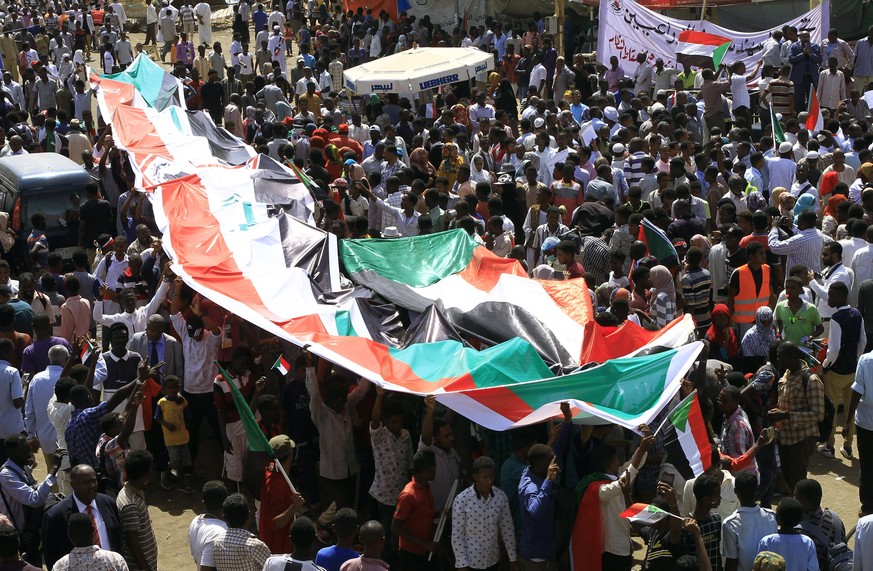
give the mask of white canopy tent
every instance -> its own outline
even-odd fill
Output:
[[[414,48],[393,55],[380,58],[357,66],[344,72],[346,88],[357,94],[382,93],[416,93],[448,84],[474,78],[477,74],[494,69],[494,58],[492,54],[473,48],[426,47]]]

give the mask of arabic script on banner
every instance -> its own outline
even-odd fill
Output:
[[[598,61],[607,66],[611,56],[617,56],[621,66],[629,76],[637,67],[636,58],[639,53],[646,53],[648,61],[652,63],[659,58],[663,59],[666,67],[675,67],[675,46],[679,34],[686,30],[694,30],[732,38],[733,42],[723,62],[729,64],[742,60],[749,71],[755,70],[761,58],[761,44],[769,37],[772,30],[781,29],[782,25],[789,25],[810,33],[811,41],[820,44],[829,26],[829,0],[805,14],[776,27],[758,32],[745,33],[727,29],[706,21],[680,20],[663,16],[646,8],[631,0],[601,0],[599,12],[599,28],[597,52]]]

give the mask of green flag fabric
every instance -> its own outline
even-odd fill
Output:
[[[777,150],[780,144],[786,140],[782,127],[771,104],[770,106],[770,113],[773,135],[773,146],[774,150]]]
[[[272,448],[263,432],[257,422],[248,404],[243,396],[231,379],[233,378],[216,360],[215,362],[220,374],[228,385],[235,405],[239,414],[245,430],[250,450],[254,451],[267,453],[271,458],[275,458]]]

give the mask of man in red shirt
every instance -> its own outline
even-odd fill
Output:
[[[405,486],[398,498],[391,528],[393,533],[398,537],[397,569],[424,569],[428,567],[427,553],[436,551],[439,543],[433,541],[434,500],[429,484],[436,476],[436,460],[434,452],[430,450],[420,450],[413,456],[413,472],[412,481]]]
[[[279,435],[270,439],[269,443],[276,456],[276,460],[268,464],[264,470],[264,477],[260,489],[260,498],[261,506],[259,510],[258,535],[274,555],[291,553],[293,549],[289,534],[291,525],[296,514],[302,513],[305,508],[305,502],[301,495],[292,491],[276,464],[280,462],[286,474],[290,473],[293,462],[293,452],[296,444],[286,435]]]

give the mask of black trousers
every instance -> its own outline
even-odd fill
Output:
[[[144,45],[156,45],[156,23],[147,24],[146,36],[145,37]]]
[[[607,552],[602,552],[602,568],[607,571],[630,571],[632,567],[633,561],[632,555],[621,556]]]
[[[212,438],[219,442],[221,432],[218,425],[217,415],[217,411],[214,405],[213,397],[212,393],[198,394],[193,394],[186,392],[182,392],[188,403],[188,407],[191,416],[189,430],[190,440],[189,445],[192,461],[196,459],[201,438],[200,432],[202,423],[205,419],[208,423],[212,433]]]
[[[861,505],[861,510],[866,514],[873,513],[873,431],[862,428],[856,424],[857,441],[858,455],[860,467],[859,484],[858,488]]]
[[[400,571],[429,571],[433,568],[432,563],[427,560],[427,555],[414,554],[403,550],[398,550],[396,556],[396,568]]]

